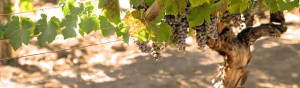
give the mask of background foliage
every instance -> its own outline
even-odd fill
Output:
[[[41,15],[41,19],[36,22],[34,22],[29,18],[17,16],[12,16],[7,24],[0,23],[0,39],[9,39],[14,50],[20,48],[22,44],[28,44],[32,37],[37,36],[39,45],[43,46],[47,43],[51,43],[55,39],[56,35],[60,34],[64,35],[64,39],[72,38],[77,36],[75,30],[79,29],[80,35],[86,35],[99,30],[103,36],[107,36],[117,32],[117,37],[121,37],[126,42],[128,42],[130,36],[136,38],[141,41],[153,41],[160,44],[168,41],[172,32],[171,27],[164,22],[163,15],[180,15],[184,14],[187,1],[191,3],[190,14],[187,18],[188,19],[189,27],[192,27],[203,24],[205,22],[209,23],[211,14],[222,16],[225,11],[229,11],[231,14],[247,12],[254,0],[222,0],[215,3],[218,0],[144,0],[130,0],[130,4],[132,8],[136,8],[139,6],[145,6],[150,8],[137,10],[138,9],[132,9],[128,11],[121,11],[119,0],[99,0],[98,6],[94,7],[89,0],[82,3],[76,2],[73,0],[60,0],[60,7],[63,11],[65,18],[61,20],[55,17],[49,17],[44,14]],[[290,10],[295,7],[299,7],[299,0],[262,0],[259,8],[267,8],[270,12],[274,13],[279,11]],[[30,10],[33,8],[31,4],[22,1],[21,5],[25,5],[24,10]],[[120,15],[124,13],[128,14],[122,19]],[[103,13],[94,13],[99,9]],[[52,18],[49,20],[46,18]]]

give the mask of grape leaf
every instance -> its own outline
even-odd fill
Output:
[[[34,31],[34,35],[38,35],[41,31],[42,29],[46,28],[47,24],[47,15],[45,14],[41,14],[41,18],[43,19],[39,19],[36,23]]]
[[[203,24],[204,22],[208,22],[209,24],[210,20],[210,11],[209,6],[208,4],[204,4],[200,6],[198,6],[196,7],[191,9],[190,14],[187,18],[188,22],[189,22],[189,26],[192,27]]]
[[[277,0],[263,0],[267,3],[269,10],[270,8],[270,12],[273,13],[280,11],[280,9],[278,5]]]
[[[195,7],[205,4],[203,3],[208,3],[209,5],[210,1],[211,0],[189,0],[190,4],[191,2],[191,7]]]
[[[84,5],[81,3],[79,7],[76,7],[72,5],[69,5],[70,10],[70,14],[77,15],[81,13],[84,9]]]
[[[136,19],[142,21],[143,21],[142,14],[144,12],[137,10],[135,10],[130,13],[126,15],[126,17],[131,16],[134,18],[132,19]]]
[[[130,5],[134,7],[137,7],[141,5],[144,0],[130,0]]]
[[[19,3],[20,9],[20,11],[29,11],[34,9],[34,4],[32,0],[20,0],[20,5]]]
[[[61,7],[65,6],[66,0],[60,0],[59,2],[59,6],[63,6]]]
[[[144,29],[146,29],[146,27],[143,22],[141,14],[142,14],[141,11],[136,10],[134,11],[133,11],[129,14],[126,15],[124,19],[125,19],[125,24],[128,28],[129,26],[129,33],[131,36],[135,36],[138,32]]]
[[[75,28],[77,27],[77,23],[78,17],[77,15],[67,15],[62,21],[60,27],[64,29],[62,29],[62,33],[64,37],[64,39],[65,39],[73,37],[77,37],[76,36]]]
[[[282,1],[284,0],[278,0],[278,5],[279,5],[281,10],[288,10],[289,11],[293,9],[294,8],[299,6],[299,0],[291,0],[293,1],[288,0]]]
[[[129,34],[130,36],[138,38],[138,40],[145,41],[148,39],[150,34],[148,29],[146,28],[145,24],[144,24],[140,14],[142,14],[141,11],[136,10],[134,11],[133,11],[129,14],[126,15],[124,19],[125,19],[125,27],[126,25],[129,29]]]
[[[62,4],[62,10],[65,16],[69,14],[70,12],[70,6],[74,7],[74,5],[75,1],[73,0],[67,0],[67,3],[66,1],[62,1],[61,6]]]
[[[100,9],[101,7],[104,14],[110,22],[114,23],[116,25],[120,23],[121,21],[120,17],[120,13],[121,9],[120,11],[119,1],[117,0],[99,0],[99,4],[98,6]]]
[[[0,19],[0,39],[3,39],[4,37],[4,33],[6,29],[6,25],[3,25]]]
[[[83,14],[91,14],[93,11],[94,10],[94,6],[92,5],[91,1],[87,1],[84,6],[85,6],[84,9]]]
[[[155,32],[155,37],[158,44],[160,44],[164,42],[168,41],[172,33],[172,27],[166,23],[164,22],[163,22],[158,26],[159,27],[152,30]]]
[[[116,30],[117,37],[121,37],[122,36],[127,32],[128,32],[128,28],[124,27],[123,28],[124,24],[123,23],[119,25],[120,28]]]
[[[101,32],[103,36],[108,36],[112,34],[115,30],[116,28],[108,21],[106,17],[102,16],[99,16],[100,24],[100,26]]]
[[[249,5],[249,0],[231,0],[231,2],[228,8],[228,11],[231,13],[240,13],[246,10],[248,5]]]
[[[149,38],[151,33],[150,32],[148,29],[142,29],[140,30],[135,34],[133,36],[138,38],[139,41],[147,41]]]
[[[130,38],[130,36],[128,31],[122,36],[123,41],[128,44],[129,43],[129,38]],[[127,29],[128,30],[128,29]]]
[[[81,22],[79,23],[80,31],[84,32],[88,34],[92,32],[94,30],[98,30],[100,26],[99,23],[98,17],[95,15],[82,15],[81,18]]]
[[[104,8],[104,7],[108,0],[99,0],[98,7],[99,8]]]
[[[59,18],[53,17],[49,20],[51,21],[47,24],[46,22],[46,26],[42,29],[41,30],[42,33],[38,36],[38,42],[40,47],[45,46],[43,45],[47,42],[50,43],[54,41],[54,40],[57,35],[57,30],[59,26],[58,26],[57,22],[54,21]]]
[[[11,40],[11,44],[14,50],[17,50],[22,44],[23,43],[27,45],[29,43],[30,35],[30,31],[27,29],[31,29],[33,27],[33,23],[28,19],[21,19],[21,21],[19,21],[19,17],[17,16],[13,16],[11,22],[10,20],[7,24],[7,30],[5,32],[5,36],[9,39]]]
[[[68,0],[68,2],[64,5],[62,7],[63,12],[65,16],[71,14],[75,15],[79,15],[84,9],[84,5],[81,3],[80,2],[79,7],[75,7],[75,1],[73,0]]]
[[[176,15],[183,14],[183,13],[185,10],[186,4],[186,0],[165,0],[164,7],[166,11],[167,16],[168,15],[171,14],[172,15]]]
[[[5,29],[5,25],[2,24],[1,19],[0,22],[0,31],[4,31]]]
[[[211,4],[210,8],[211,14],[216,14],[220,13],[221,14],[225,12],[226,10],[227,12],[227,8],[228,6],[226,2],[227,1],[222,0],[213,4]]]
[[[129,37],[130,37],[129,33],[129,29],[123,26],[125,25],[123,23],[119,25],[120,28],[116,30],[117,37],[122,37],[123,41],[127,43],[129,42]]]
[[[151,6],[154,2],[156,0],[145,0],[145,2],[147,6]]]

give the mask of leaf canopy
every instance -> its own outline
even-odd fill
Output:
[[[5,37],[6,37],[11,40],[11,44],[14,50],[16,50],[21,47],[22,43],[26,44],[26,46],[29,42],[30,38],[30,31],[28,30],[32,29],[33,25],[33,23],[28,19],[24,19],[26,18],[21,19],[17,16],[13,16],[11,20],[7,23],[7,27],[5,33]]]

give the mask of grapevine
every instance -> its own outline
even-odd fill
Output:
[[[48,43],[53,42],[57,35],[63,35],[64,39],[73,38],[77,36],[77,30],[82,37],[89,34],[92,32],[101,32],[103,36],[108,36],[116,33],[124,42],[129,43],[130,38],[136,39],[134,43],[138,46],[142,53],[149,53],[156,59],[160,58],[163,44],[173,44],[180,50],[184,52],[187,46],[186,40],[191,29],[195,30],[195,38],[198,46],[201,50],[206,46],[218,52],[226,58],[224,68],[226,69],[222,69],[222,74],[233,78],[222,78],[222,86],[229,88],[233,88],[244,85],[241,82],[247,77],[246,67],[251,57],[251,52],[249,47],[259,38],[265,36],[278,37],[287,30],[284,17],[282,11],[289,10],[299,6],[299,0],[130,0],[130,5],[132,9],[124,11],[120,8],[119,0],[99,0],[98,6],[94,6],[89,0],[82,2],[75,2],[78,0],[60,0],[60,7],[64,15],[64,19],[59,19],[56,17],[49,17],[45,14],[40,15],[41,19],[35,22],[28,18],[15,15],[11,16],[11,19],[6,23],[0,22],[0,40],[9,40],[14,50],[18,50],[23,44],[27,45],[31,41],[33,37],[37,36],[38,43],[41,47]],[[269,23],[253,27],[247,23],[254,21],[252,20],[253,16],[262,8],[267,8],[271,14]],[[241,28],[241,32],[236,35],[231,28],[232,26]],[[126,13],[123,19],[121,18],[123,13]],[[96,11],[101,11],[101,13],[96,13]],[[245,24],[247,25],[242,27],[240,26]],[[236,76],[232,74],[236,72]]]

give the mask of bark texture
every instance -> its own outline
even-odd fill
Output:
[[[218,32],[220,37],[217,39],[209,39],[207,43],[208,46],[214,50],[215,50],[225,57],[224,58],[224,64],[223,66],[219,68],[219,72],[217,76],[213,81],[214,85],[214,87],[219,88],[236,88],[243,87],[244,84],[247,78],[249,71],[245,70],[251,58],[251,54],[250,47],[255,41],[261,37],[267,36],[274,37],[278,37],[287,30],[285,23],[285,20],[282,12],[277,12],[279,13],[271,13],[270,22],[270,23],[261,25],[256,27],[249,27],[245,29],[244,29],[237,35],[235,35],[233,31],[229,29],[229,27],[222,25],[219,21],[219,25]]]

